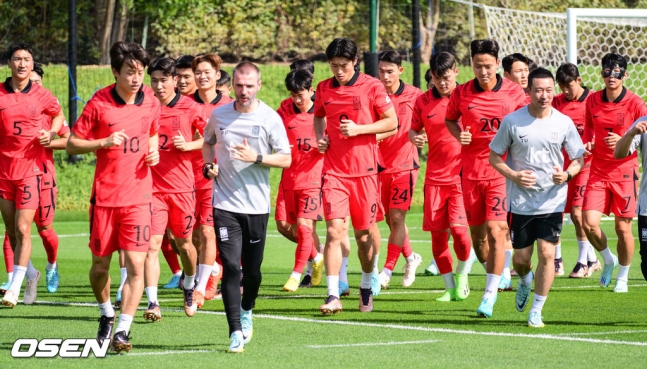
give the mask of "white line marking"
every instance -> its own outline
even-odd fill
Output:
[[[205,353],[217,352],[214,350],[184,350],[186,351],[180,350],[171,350],[171,351],[149,352],[141,352],[129,353],[124,356],[140,356],[159,355],[182,354]]]
[[[624,334],[630,334],[647,333],[647,330],[626,330],[622,331],[614,331],[594,332],[572,333],[564,333],[560,335],[569,336],[574,336],[595,335],[603,335]]]
[[[368,343],[346,344],[342,344],[320,345],[309,345],[305,347],[316,349],[323,348],[329,348],[352,347],[365,347],[382,346],[403,345],[414,344],[418,344],[433,343],[440,342],[440,340],[423,340],[422,341],[418,341],[388,342],[378,342]]]
[[[83,237],[87,237],[91,235],[87,233],[80,233],[78,234],[58,234],[58,238],[66,238]],[[40,235],[36,234],[32,234],[31,237],[32,238],[40,238]],[[5,237],[6,236],[2,235],[1,234],[0,239],[4,239]]]

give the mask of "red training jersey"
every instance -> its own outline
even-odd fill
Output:
[[[461,116],[464,129],[469,128],[472,135],[471,143],[462,147],[462,172],[463,178],[477,181],[494,179],[502,177],[489,163],[489,144],[495,135],[504,116],[526,105],[526,96],[524,90],[516,83],[497,75],[497,83],[493,89],[487,91],[483,90],[476,79],[458,86],[451,94],[446,112],[446,120],[457,121]]]
[[[177,91],[175,98],[166,105],[161,107],[159,134],[159,145],[160,161],[158,165],[151,167],[153,179],[153,191],[163,193],[178,193],[194,191],[194,174],[192,164],[193,153],[189,151],[182,151],[176,148],[173,143],[173,137],[181,134],[187,142],[193,141],[193,133],[197,130],[202,136],[206,122],[204,115],[203,107],[188,97],[183,96]],[[200,154],[202,150],[197,150]]]
[[[622,136],[638,118],[647,115],[647,108],[643,100],[632,92],[623,87],[622,93],[613,101],[608,101],[605,89],[594,93],[587,99],[583,142],[594,142],[592,153],[591,171],[590,178],[599,180],[616,182],[631,181],[637,178],[638,161],[636,152],[623,159],[615,159],[614,154],[614,148],[609,148],[603,139],[612,133]]]
[[[313,119],[314,117],[314,105],[308,112],[301,112],[290,98],[283,101],[277,112],[283,121],[291,148],[292,163],[290,167],[283,170],[281,181],[284,190],[298,190],[320,188],[324,156],[318,151]]]
[[[160,103],[148,86],[143,85],[137,93],[134,104],[127,104],[118,94],[114,84],[96,92],[87,104],[77,122],[73,125],[72,132],[81,139],[101,139],[109,137],[113,132],[123,131],[128,137],[121,145],[96,150],[97,158],[91,203],[105,207],[123,207],[141,204],[152,203],[152,178],[149,166],[144,162],[149,150],[149,138],[159,131]]]
[[[53,155],[54,150],[50,149],[45,149],[44,152],[45,153],[44,170],[43,177],[41,183],[41,190],[49,189],[56,186],[56,172]],[[50,131],[51,125],[52,117],[44,115],[42,118],[43,122],[43,129]],[[69,133],[70,130],[66,120],[61,128],[56,134],[60,137]]]
[[[585,118],[586,112],[586,102],[593,92],[585,87],[583,92],[579,99],[575,100],[567,100],[563,93],[558,95],[553,99],[552,104],[553,107],[570,118],[574,123],[581,138],[584,133]],[[570,165],[571,161],[568,155],[564,154],[564,168],[566,169]],[[584,170],[588,166],[590,169],[590,163],[592,159],[592,156],[588,156],[584,158],[585,163]]]
[[[43,129],[43,115],[54,117],[61,111],[60,103],[50,91],[39,85],[34,84],[30,81],[21,92],[15,93],[11,83],[11,78],[7,78],[5,82],[0,85],[0,180],[19,180],[43,174],[44,148],[37,139],[40,135],[39,131]]]
[[[434,86],[416,99],[412,118],[411,129],[420,132],[424,127],[428,140],[428,158],[424,185],[448,185],[460,183],[461,161],[461,145],[451,134],[445,125],[445,115],[447,106],[449,102],[449,97],[442,97]]]
[[[382,83],[377,79],[360,72],[356,72],[347,85],[341,86],[335,77],[324,80],[318,84],[314,110],[315,117],[326,117],[326,127],[330,143],[324,157],[323,173],[331,174],[342,177],[357,177],[378,174],[378,153],[376,135],[372,134],[366,134],[353,137],[344,137],[340,131],[341,120],[351,120],[359,125],[372,124],[380,119],[381,115],[393,106]]]
[[[212,189],[212,182],[204,177],[203,172],[204,162],[202,154],[202,150],[196,150],[191,153],[192,159],[192,164],[195,182],[195,190],[208,189]],[[210,103],[205,103],[200,97],[197,89],[194,94],[187,97],[191,98],[201,106],[203,110],[203,115],[206,119],[208,121],[213,110],[219,107],[227,104],[235,100],[227,96],[225,96],[219,93],[217,95]]]
[[[378,147],[383,160],[379,162],[386,169],[381,173],[394,173],[411,170],[419,167],[419,161],[417,148],[409,141],[408,134],[411,127],[412,117],[415,102],[417,97],[421,95],[423,91],[413,86],[407,85],[400,79],[400,87],[395,93],[389,96],[396,111],[398,122],[398,127],[395,135],[387,138],[379,143]]]

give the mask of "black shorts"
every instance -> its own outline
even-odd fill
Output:
[[[538,238],[556,244],[559,240],[562,228],[563,220],[563,212],[554,213],[535,215],[524,215],[508,213],[508,223],[510,230],[510,235],[514,249],[522,249],[533,245]]]

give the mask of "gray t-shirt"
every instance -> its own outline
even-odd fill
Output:
[[[220,172],[213,182],[213,197],[212,204],[214,208],[237,213],[250,214],[269,214],[270,207],[269,167],[230,158],[230,148],[238,144],[242,144],[245,138],[255,152],[264,155],[275,153],[290,155],[291,151],[285,128],[280,117],[274,110],[259,100],[259,105],[252,113],[241,113],[235,110],[233,102],[213,110],[204,132],[205,143],[216,144],[216,157]]]
[[[537,183],[530,188],[523,188],[517,185],[511,180],[507,179],[507,192],[508,210],[516,214],[527,215],[537,215],[564,211],[567,194],[567,184],[555,185],[552,180],[555,165],[563,169],[564,159],[562,152],[563,147],[571,159],[581,157],[585,151],[582,142],[573,122],[570,118],[553,108],[549,118],[539,119],[530,115],[526,106],[506,116],[503,120],[496,135],[490,144],[490,149],[500,155],[507,153],[506,163],[513,171],[530,170],[537,176]]]
[[[641,152],[641,157],[643,169],[638,197],[638,207],[637,211],[638,215],[644,216],[647,215],[647,186],[645,172],[645,165],[647,165],[647,133],[643,133],[642,135],[636,135],[633,140],[630,149],[630,154],[633,154],[640,146]],[[630,129],[637,125],[638,122],[647,120],[647,115],[636,120],[633,124]]]

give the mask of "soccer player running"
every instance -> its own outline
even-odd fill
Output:
[[[340,243],[345,234],[345,221],[349,214],[352,221],[362,270],[359,306],[361,312],[373,311],[372,282],[375,256],[379,253],[380,233],[376,223],[379,197],[377,135],[397,129],[397,116],[384,87],[378,80],[359,72],[357,44],[346,38],[336,38],[327,46],[326,55],[332,72],[334,76],[319,83],[315,101],[315,131],[320,148],[326,146],[322,176],[322,193],[327,232],[324,256],[327,278],[328,296],[324,304],[319,307],[321,314],[335,314],[342,310],[339,292],[339,275],[342,259],[342,249]]]
[[[49,146],[63,125],[64,117],[57,99],[50,91],[30,81],[30,74],[34,65],[32,49],[26,44],[14,44],[9,47],[6,58],[11,74],[0,87],[0,209],[14,255],[14,267],[11,282],[2,299],[2,305],[13,308],[17,303],[23,281],[27,279],[23,302],[30,305],[35,301],[40,274],[30,262],[32,248],[31,235],[31,227],[39,207],[42,181],[45,169],[43,165],[44,147]],[[52,118],[51,125],[47,130],[43,125],[43,114]]]
[[[378,71],[380,79],[386,90],[396,110],[398,121],[397,131],[394,136],[383,139],[386,134],[379,134],[376,139],[380,142],[378,147],[382,157],[384,169],[379,175],[381,203],[385,211],[386,221],[390,231],[388,242],[387,256],[384,267],[379,276],[379,281],[382,287],[386,289],[389,285],[393,270],[401,253],[406,259],[402,284],[405,288],[411,286],[415,280],[416,270],[422,261],[420,255],[414,252],[411,247],[405,222],[407,212],[410,208],[414,190],[418,175],[419,161],[417,148],[410,142],[408,136],[411,125],[414,101],[423,92],[415,87],[406,84],[399,78],[404,70],[401,57],[395,50],[381,52],[378,56]]]
[[[217,241],[223,263],[222,295],[229,328],[230,342],[228,352],[238,353],[244,351],[244,345],[250,342],[253,333],[252,314],[262,277],[261,272],[270,204],[269,168],[288,168],[291,162],[290,145],[280,116],[270,107],[255,98],[261,86],[261,76],[257,66],[250,62],[241,62],[234,69],[233,82],[236,101],[213,110],[205,130],[203,152],[205,164],[204,175],[214,179],[213,192],[213,217],[217,230]],[[241,261],[242,267],[244,292],[241,299],[239,284]],[[217,159],[217,167],[212,163]]]
[[[521,86],[524,90],[526,97],[526,103],[529,104],[531,99],[530,98],[528,83],[528,76],[530,72],[537,68],[537,66],[532,59],[520,53],[515,53],[508,55],[502,59],[501,64],[504,71],[504,77]]]
[[[555,90],[555,81],[551,72],[543,68],[538,68],[529,74],[528,81],[531,103],[505,117],[490,145],[489,159],[492,166],[507,179],[510,233],[514,249],[513,264],[520,278],[516,296],[516,309],[522,313],[529,300],[533,279],[535,279],[535,292],[532,306],[527,322],[529,328],[543,328],[542,310],[555,276],[554,261],[555,248],[561,234],[563,215],[568,190],[566,183],[582,169],[585,150],[576,128],[571,119],[551,106]],[[538,260],[536,275],[532,272],[532,257],[535,241],[537,242]],[[563,149],[572,161],[565,172]]]
[[[643,100],[623,86],[623,82],[627,77],[627,60],[617,53],[608,53],[602,59],[602,75],[605,85],[603,90],[593,93],[587,101],[583,141],[588,150],[592,152],[592,158],[589,181],[584,194],[583,211],[583,223],[585,232],[589,241],[600,253],[604,261],[600,283],[601,287],[607,287],[611,282],[613,270],[620,264],[614,292],[623,293],[628,292],[628,274],[634,250],[634,239],[632,233],[632,220],[636,210],[636,200],[638,173],[638,164],[636,152],[621,159],[616,159],[613,154],[618,141],[638,118],[647,115],[647,109]],[[605,233],[600,228],[602,213],[615,215],[615,228],[618,239],[617,249],[618,257],[611,253]]]
[[[110,279],[109,270],[112,254],[118,250],[123,250],[127,271],[120,316],[111,345],[116,352],[132,350],[132,345],[129,341],[129,330],[144,290],[144,267],[151,236],[152,192],[152,178],[149,166],[157,165],[159,161],[158,140],[160,105],[152,90],[143,84],[145,71],[150,61],[148,54],[139,44],[118,42],[110,48],[111,70],[117,82],[96,92],[85,107],[78,121],[73,126],[67,148],[68,154],[83,154],[96,151],[97,160],[90,209],[90,238],[89,247],[92,253],[92,266],[90,270],[90,281],[101,314],[97,339],[100,343],[110,338],[114,322],[115,312],[110,302]]]
[[[592,157],[589,155],[584,157],[584,166],[577,177],[568,183],[568,192],[565,213],[570,213],[571,219],[574,224],[579,252],[578,261],[569,276],[571,278],[581,278],[590,277],[595,271],[599,271],[601,267],[592,245],[587,241],[582,222],[582,206],[586,187],[589,177]],[[556,109],[572,119],[581,137],[584,132],[584,128],[586,112],[586,101],[592,95],[592,91],[582,85],[582,81],[577,66],[571,63],[564,63],[557,70],[555,77],[562,93],[554,97],[552,105]],[[555,254],[555,265],[556,275],[563,275],[563,260],[561,254],[561,246],[557,244]],[[564,170],[570,165],[569,157],[565,156]]]
[[[506,243],[510,242],[506,220],[507,211],[505,179],[489,163],[488,159],[490,142],[496,133],[504,116],[520,108],[525,106],[525,94],[520,86],[500,76],[496,72],[499,61],[498,57],[499,47],[496,41],[489,39],[472,41],[470,47],[475,79],[456,88],[451,94],[446,113],[446,125],[450,132],[462,145],[462,184],[465,208],[473,245],[479,260],[486,263],[486,288],[476,314],[481,317],[491,317],[500,282],[504,280],[506,285],[510,285],[510,275],[502,275],[506,258],[511,257],[511,252],[506,252]],[[457,121],[462,118],[463,130]]]
[[[318,286],[321,282],[323,271],[323,255],[319,253],[319,243],[313,232],[320,215],[321,200],[320,196],[321,188],[321,173],[323,165],[323,156],[317,150],[313,125],[314,109],[312,82],[313,76],[308,70],[293,70],[287,76],[285,80],[286,87],[290,92],[292,104],[288,106],[282,105],[277,112],[283,121],[292,150],[292,161],[290,167],[283,171],[280,185],[283,195],[287,220],[292,231],[296,230],[296,238],[297,243],[294,268],[282,290],[293,292],[299,288],[299,282],[303,269],[310,258],[313,271],[310,280],[310,286]]]
[[[191,241],[191,234],[194,224],[195,199],[193,183],[194,183],[189,144],[184,137],[192,139],[194,130],[202,133],[206,124],[202,107],[189,98],[182,95],[175,90],[177,79],[174,60],[168,58],[159,58],[152,62],[148,69],[152,88],[161,105],[159,136],[159,164],[151,168],[153,179],[153,208],[150,247],[146,256],[145,271],[145,290],[148,300],[148,307],[144,314],[145,320],[158,321],[162,319],[157,294],[160,268],[158,255],[166,229],[170,229],[180,254],[185,276],[183,281],[184,309],[187,316],[195,315],[197,308],[197,302],[204,298],[203,293],[194,289],[196,271],[197,253]]]
[[[432,251],[445,285],[445,292],[437,301],[444,302],[465,300],[469,296],[468,273],[471,266],[470,257],[471,245],[460,180],[461,163],[460,158],[461,146],[445,127],[445,114],[451,93],[457,87],[456,78],[458,74],[455,57],[446,51],[432,56],[430,63],[433,87],[416,99],[409,134],[409,138],[414,145],[421,148],[428,144],[429,151],[424,188],[424,209],[423,230],[431,232]],[[454,241],[454,249],[459,261],[454,276],[453,269],[453,260],[448,243],[450,232]]]
[[[224,70],[220,70],[220,77],[217,81],[216,85],[216,89],[221,95],[229,97],[231,93],[232,88],[230,75],[225,71]]]

